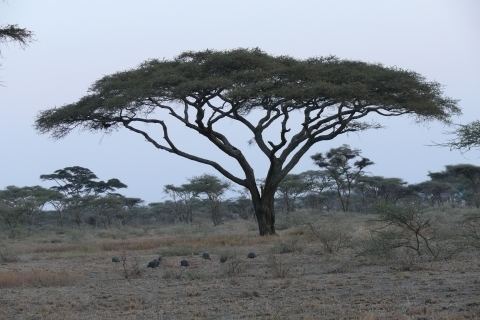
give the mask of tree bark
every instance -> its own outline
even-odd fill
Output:
[[[258,223],[259,231],[260,236],[271,235],[275,235],[275,222],[274,199],[274,193],[269,192],[262,195],[261,198],[257,198],[253,197],[253,203],[255,215]]]

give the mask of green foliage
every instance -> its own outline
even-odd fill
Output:
[[[155,110],[148,101],[152,99],[168,102],[181,101],[203,91],[215,94],[220,88],[225,99],[241,103],[244,112],[265,106],[267,99],[282,99],[286,101],[328,98],[337,101],[358,101],[365,105],[377,105],[394,112],[412,112],[421,116],[448,119],[451,112],[458,112],[455,101],[441,97],[441,89],[438,83],[425,81],[423,77],[414,72],[356,61],[342,60],[332,57],[298,60],[285,56],[275,57],[256,49],[237,49],[229,51],[217,51],[185,52],[173,60],[151,60],[145,62],[135,69],[106,76],[93,84],[88,95],[73,104],[43,112],[37,120],[37,128],[43,132],[52,132],[54,136],[63,136],[76,126],[81,125],[91,129],[105,129],[121,124],[125,116],[137,114],[151,113]]]
[[[69,196],[83,196],[103,194],[104,193],[113,191],[120,188],[124,188],[128,187],[119,180],[115,178],[104,181],[94,181],[99,179],[91,170],[79,166],[69,167],[57,170],[52,174],[45,174],[40,176],[41,180],[52,181],[59,184],[50,188]]]
[[[465,150],[469,150],[473,148],[480,148],[480,121],[477,120],[465,125],[460,125],[454,133],[456,137],[450,141],[443,145],[449,146],[452,149]]]

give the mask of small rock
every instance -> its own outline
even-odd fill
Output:
[[[180,266],[184,267],[188,267],[189,266],[189,262],[186,260],[181,260],[180,262]]]
[[[225,263],[228,259],[228,257],[223,255],[221,256],[220,257],[220,261],[221,263]]]
[[[155,268],[159,267],[161,259],[161,257],[158,258],[153,260],[148,263],[147,267],[150,268]]]
[[[254,259],[252,258],[256,258],[257,254],[256,256],[255,252],[249,252],[247,256],[247,258]]]
[[[204,252],[202,255],[203,260],[204,259],[211,260],[210,256],[208,252]]]
[[[121,262],[120,261],[120,258],[116,256],[112,257],[112,262],[117,263]]]

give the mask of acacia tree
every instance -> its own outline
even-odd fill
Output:
[[[120,194],[115,193],[111,193],[101,197],[93,197],[87,203],[87,208],[96,215],[95,221],[94,219],[95,224],[101,223],[106,228],[111,226],[114,218],[118,219],[122,225],[126,225],[128,221],[129,215],[134,207],[138,206],[142,201],[142,199],[126,197]]]
[[[312,146],[319,142],[332,139],[341,134],[359,131],[379,126],[359,121],[370,114],[385,116],[415,115],[422,119],[448,120],[452,113],[459,113],[456,101],[443,96],[440,85],[435,82],[429,82],[415,72],[373,64],[330,57],[299,60],[285,56],[272,56],[258,49],[238,49],[229,51],[216,51],[186,52],[171,60],[148,60],[135,69],[106,76],[94,83],[88,94],[77,102],[41,112],[35,123],[40,133],[48,133],[59,139],[78,127],[90,130],[110,131],[123,127],[139,135],[156,148],[210,166],[235,183],[249,190],[261,235],[275,234],[274,196],[279,184]],[[202,136],[237,163],[243,174],[235,175],[218,161],[191,153],[180,147],[170,132],[168,118],[191,130],[193,136]],[[252,140],[269,163],[268,171],[257,175],[238,145],[234,145],[226,132],[221,132],[222,124],[228,123],[230,128],[232,122],[239,124],[252,136]],[[257,177],[265,177],[264,183],[257,185]],[[273,131],[277,131],[277,138],[273,138]]]
[[[431,206],[439,206],[443,205],[445,201],[452,198],[451,195],[455,192],[453,183],[437,180],[429,180],[410,186],[411,190],[418,193],[424,200],[428,201]]]
[[[469,164],[459,164],[455,165],[447,165],[445,170],[440,172],[430,172],[429,175],[433,181],[448,183],[457,187],[463,195],[463,197],[478,208],[480,208],[480,166],[477,166]]]
[[[21,224],[26,223],[30,225],[34,225],[37,216],[42,210],[45,204],[59,197],[59,193],[53,190],[46,189],[39,186],[29,186],[25,187],[7,186],[4,190],[0,190],[0,217],[9,228],[13,230]]]
[[[222,220],[220,214],[220,206],[221,196],[227,191],[229,187],[229,183],[225,182],[221,180],[217,177],[209,174],[205,174],[200,176],[189,179],[189,183],[186,185],[186,189],[193,191],[197,196],[204,195],[210,204],[211,214],[212,221],[215,226],[221,224]]]
[[[343,145],[340,147],[330,149],[324,156],[321,152],[311,156],[317,166],[325,170],[335,183],[335,187],[339,201],[344,212],[350,211],[350,199],[353,188],[366,167],[371,165],[374,163],[367,158],[365,158],[360,156],[360,150],[356,149],[352,149],[347,145]]]
[[[364,209],[366,209],[373,204],[378,203],[379,201],[385,204],[396,204],[402,197],[406,197],[410,192],[406,182],[399,178],[388,178],[381,176],[368,176],[362,175],[357,180],[355,188],[360,194],[361,196]]]
[[[177,186],[170,184],[164,186],[164,192],[168,194],[172,198],[174,205],[175,216],[182,222],[187,223],[193,223],[193,207],[192,209],[193,201],[196,196],[195,190],[193,190],[188,184],[184,184],[180,186]]]
[[[98,181],[98,177],[89,169],[78,166],[74,166],[56,170],[54,173],[41,175],[40,178],[45,181],[52,181],[57,184],[49,188],[60,193],[64,196],[56,206],[56,209],[62,212],[68,210],[73,214],[75,223],[80,226],[82,219],[82,208],[88,205],[90,201],[102,194],[109,193],[121,188],[128,187],[118,179],[114,178],[107,181]],[[64,216],[60,212],[59,215]]]

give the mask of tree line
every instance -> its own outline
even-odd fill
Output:
[[[118,192],[128,186],[116,178],[101,180],[89,169],[73,165],[39,177],[43,182],[53,184],[48,188],[37,186],[9,186],[0,191],[0,223],[11,232],[26,226],[30,228],[40,224],[53,222],[62,227],[66,225],[77,227],[84,225],[107,228],[113,225],[125,225],[133,223],[193,223],[195,219],[208,218],[215,225],[222,224],[224,220],[237,218],[255,219],[254,209],[247,190],[236,188],[220,178],[209,174],[193,177],[181,185],[165,184],[162,191],[168,199],[147,204],[140,198],[126,197]],[[367,170],[375,162],[361,155],[361,151],[346,144],[323,153],[316,153],[311,158],[315,169],[295,174],[289,174],[281,181],[275,196],[275,206],[278,211],[291,214],[298,210],[309,210],[313,212],[355,212],[364,213],[377,212],[383,205],[430,207],[448,206],[453,207],[480,207],[480,167],[469,164],[448,165],[443,171],[428,173],[429,180],[414,184],[408,184],[400,178],[371,175]]]

